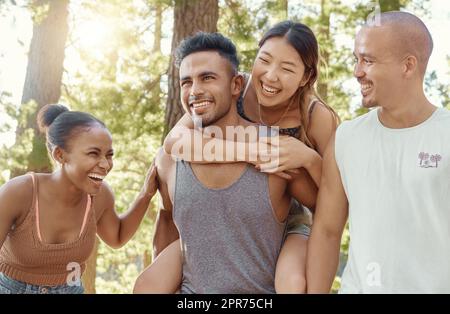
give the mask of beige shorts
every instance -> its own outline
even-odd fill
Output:
[[[287,235],[292,234],[300,234],[309,237],[311,232],[312,218],[312,214],[310,210],[306,207],[297,202],[298,201],[293,200],[289,213],[287,220],[287,228],[286,233]]]

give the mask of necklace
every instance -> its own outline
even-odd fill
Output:
[[[289,110],[292,102],[291,100],[290,102],[286,109],[279,119],[275,122],[270,125],[272,126],[278,126],[278,124],[285,116]],[[263,125],[268,126],[263,120],[262,118],[261,111],[261,104],[258,103],[258,111],[260,123]]]

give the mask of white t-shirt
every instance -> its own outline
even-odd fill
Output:
[[[399,129],[390,129],[380,123],[376,109],[351,121],[345,122],[339,127],[336,134],[335,151],[336,160],[349,203],[350,244],[348,261],[342,277],[340,293],[450,293],[450,110],[438,107],[429,119],[414,127]]]

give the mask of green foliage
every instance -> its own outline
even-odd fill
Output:
[[[42,2],[39,4],[36,2],[30,1],[29,5],[28,6],[30,10],[33,22],[38,25],[46,18],[49,12],[50,8],[50,2]]]
[[[353,66],[352,49],[354,31],[357,25],[362,23],[363,19],[369,12],[367,8],[363,6],[355,6],[354,8],[344,5],[339,1],[311,2],[294,7],[292,14],[294,20],[297,20],[311,27],[317,38],[319,43],[320,55],[320,62],[319,77],[317,85],[319,94],[330,106],[334,108],[343,121],[353,117],[349,107],[350,99],[354,96],[351,91],[345,90],[343,83],[352,77]]]
[[[436,90],[440,103],[434,105],[442,105],[440,106],[450,109],[450,84],[443,82],[439,81],[436,71],[433,71],[427,75],[425,79],[425,91],[429,94]],[[447,59],[448,64],[450,65],[450,56],[448,56]],[[447,73],[450,75],[450,72]]]
[[[258,50],[258,44],[259,40],[268,29],[272,25],[287,18],[287,5],[288,1],[259,1],[237,0],[220,0],[220,8],[218,26],[218,31],[231,39],[236,45],[240,57],[241,65],[241,71],[246,72],[250,72]]]
[[[224,0],[219,9],[218,31],[231,39],[235,44],[239,53],[241,66],[240,67],[241,71],[250,72],[255,57],[257,52],[257,39],[254,35],[257,30],[255,18],[255,10],[247,6],[243,2],[236,0]]]
[[[431,93],[434,89],[435,90],[437,91],[437,95],[440,101],[441,102],[434,105],[436,105],[448,108],[450,107],[450,84],[447,84],[439,82],[435,71],[433,71],[426,77],[425,82],[425,89],[427,93]]]
[[[51,164],[51,159],[48,152],[46,145],[46,139],[44,135],[39,135],[37,136],[33,136],[32,143],[32,151],[30,155],[29,153],[28,160],[28,165],[27,169],[38,169],[42,168],[42,165],[46,165]],[[51,168],[49,171],[51,172]]]
[[[4,183],[5,180],[9,179],[9,169],[16,169],[23,173],[27,172],[28,164],[33,145],[35,141],[34,132],[32,128],[26,128],[27,119],[29,115],[36,111],[37,105],[35,102],[31,101],[29,103],[22,105],[21,110],[17,109],[17,107],[7,100],[9,97],[7,93],[2,93],[0,96],[0,104],[5,111],[3,112],[18,123],[17,127],[24,129],[24,133],[17,137],[16,141],[20,145],[14,145],[12,148],[0,147],[0,172],[7,169],[8,173],[7,177],[0,176],[0,184]],[[8,131],[12,129],[12,125],[7,122],[1,127],[0,131]],[[44,158],[47,156],[46,150],[43,154]]]
[[[11,94],[5,91],[0,91],[0,114],[6,115],[15,120],[17,120],[17,113],[16,109],[10,100],[11,96]],[[12,124],[5,121],[4,124],[0,125],[0,133],[7,132],[11,131],[13,128]]]
[[[150,219],[145,218],[135,236],[123,247],[119,249],[114,249],[110,248],[102,242],[100,242],[97,260],[97,276],[96,283],[97,293],[132,293],[133,286],[137,277],[144,267],[144,254],[150,254],[151,248],[152,229],[153,223]]]

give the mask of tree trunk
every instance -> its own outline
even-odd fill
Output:
[[[154,37],[153,48],[153,52],[161,52],[161,47],[162,27],[162,12],[163,12],[161,3],[157,3],[155,7],[155,24]]]
[[[186,37],[194,34],[198,31],[213,32],[217,31],[218,9],[218,0],[176,0],[174,10],[174,23],[172,41],[172,52],[170,60],[168,75],[168,96],[165,117],[165,127],[163,137],[165,137],[169,131],[183,115],[183,111],[180,99],[179,76],[178,68],[174,64],[173,53],[181,41]]]
[[[97,237],[96,239],[94,249],[86,263],[86,268],[84,273],[82,276],[82,280],[83,286],[85,290],[84,294],[95,294],[96,292],[95,284],[96,274],[96,264],[97,260],[99,243],[99,239]]]
[[[330,49],[330,12],[329,7],[326,0],[321,0],[321,13],[319,23],[319,29],[318,38],[319,42],[326,43],[321,46],[321,58],[323,63],[322,66],[322,70],[327,69],[329,62],[330,53],[328,49]],[[319,81],[317,87],[318,93],[322,99],[326,102],[328,101],[328,82],[329,80],[326,76],[326,72],[319,75]]]
[[[33,34],[30,46],[26,76],[23,91],[21,103],[26,104],[33,100],[37,105],[37,109],[27,116],[27,121],[25,126],[19,126],[16,131],[16,139],[19,139],[26,129],[30,128],[34,130],[34,136],[32,150],[29,156],[26,171],[45,172],[51,172],[51,166],[45,145],[45,138],[39,134],[36,119],[38,110],[47,104],[56,103],[59,101],[61,84],[63,69],[64,53],[68,30],[67,15],[68,17],[68,0],[36,0],[31,7],[40,9],[48,7],[48,11],[39,17],[35,16],[33,30]],[[16,176],[22,174],[24,170],[13,169],[12,176]]]

